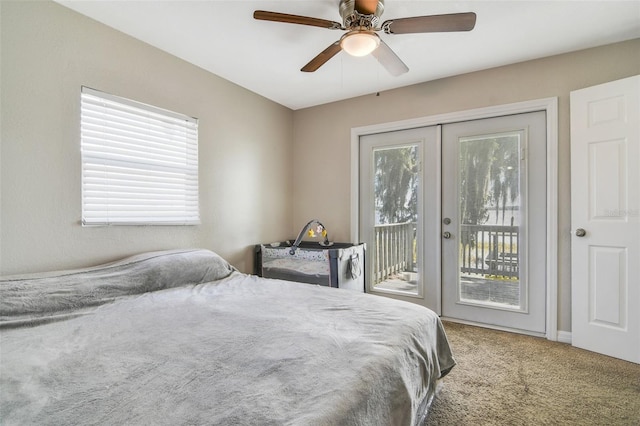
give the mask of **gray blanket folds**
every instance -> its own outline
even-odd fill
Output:
[[[455,365],[439,318],[432,311],[416,305],[345,290],[267,279],[233,272],[210,282],[160,286],[161,290],[130,294],[93,307],[85,315],[55,322],[0,329],[0,420],[2,424],[189,424],[248,425],[415,425],[420,406],[433,397],[436,381]],[[43,312],[29,308],[39,319]],[[9,317],[2,304],[2,317]]]
[[[104,265],[82,269],[5,277],[0,279],[0,327],[12,326],[23,321],[44,321],[58,318],[66,314],[74,315],[86,308],[110,302],[119,297],[174,287],[207,282],[227,277],[235,269],[218,255],[208,250],[194,249],[185,249],[145,253]]]

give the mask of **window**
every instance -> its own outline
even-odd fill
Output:
[[[197,119],[97,91],[82,86],[81,101],[82,200],[82,225],[191,225],[199,223],[198,189],[198,123]]]

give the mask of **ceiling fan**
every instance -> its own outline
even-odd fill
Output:
[[[364,56],[371,53],[387,71],[394,76],[398,76],[409,71],[408,67],[395,53],[375,32],[382,30],[387,34],[400,34],[442,32],[469,31],[474,28],[476,20],[476,14],[472,12],[422,16],[392,19],[385,21],[380,25],[380,17],[384,10],[384,0],[340,0],[339,11],[343,20],[343,24],[333,21],[317,18],[268,11],[256,10],[253,15],[254,19],[320,27],[335,30],[348,31],[340,39],[332,44],[314,58],[300,70],[304,72],[314,72],[339,52],[343,50],[354,56]]]

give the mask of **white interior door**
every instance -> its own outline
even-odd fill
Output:
[[[640,364],[640,118],[640,75],[621,80],[571,92],[571,179],[572,239],[572,343],[576,346]]]
[[[546,113],[542,111],[442,125],[442,315],[446,317],[541,334],[546,331]]]

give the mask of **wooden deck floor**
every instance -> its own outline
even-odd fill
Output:
[[[519,306],[520,290],[519,281],[514,279],[493,279],[490,277],[479,275],[463,275],[461,278],[461,294],[463,299],[468,301],[492,304],[499,304],[511,306]],[[376,285],[376,289],[391,290],[413,293],[417,293],[417,286],[415,282],[403,280],[400,276],[393,279],[387,280]]]
[[[492,279],[489,277],[461,276],[461,298],[475,302],[487,302],[493,304],[500,304],[512,306],[518,306],[520,301],[520,291],[519,280],[511,279]]]

